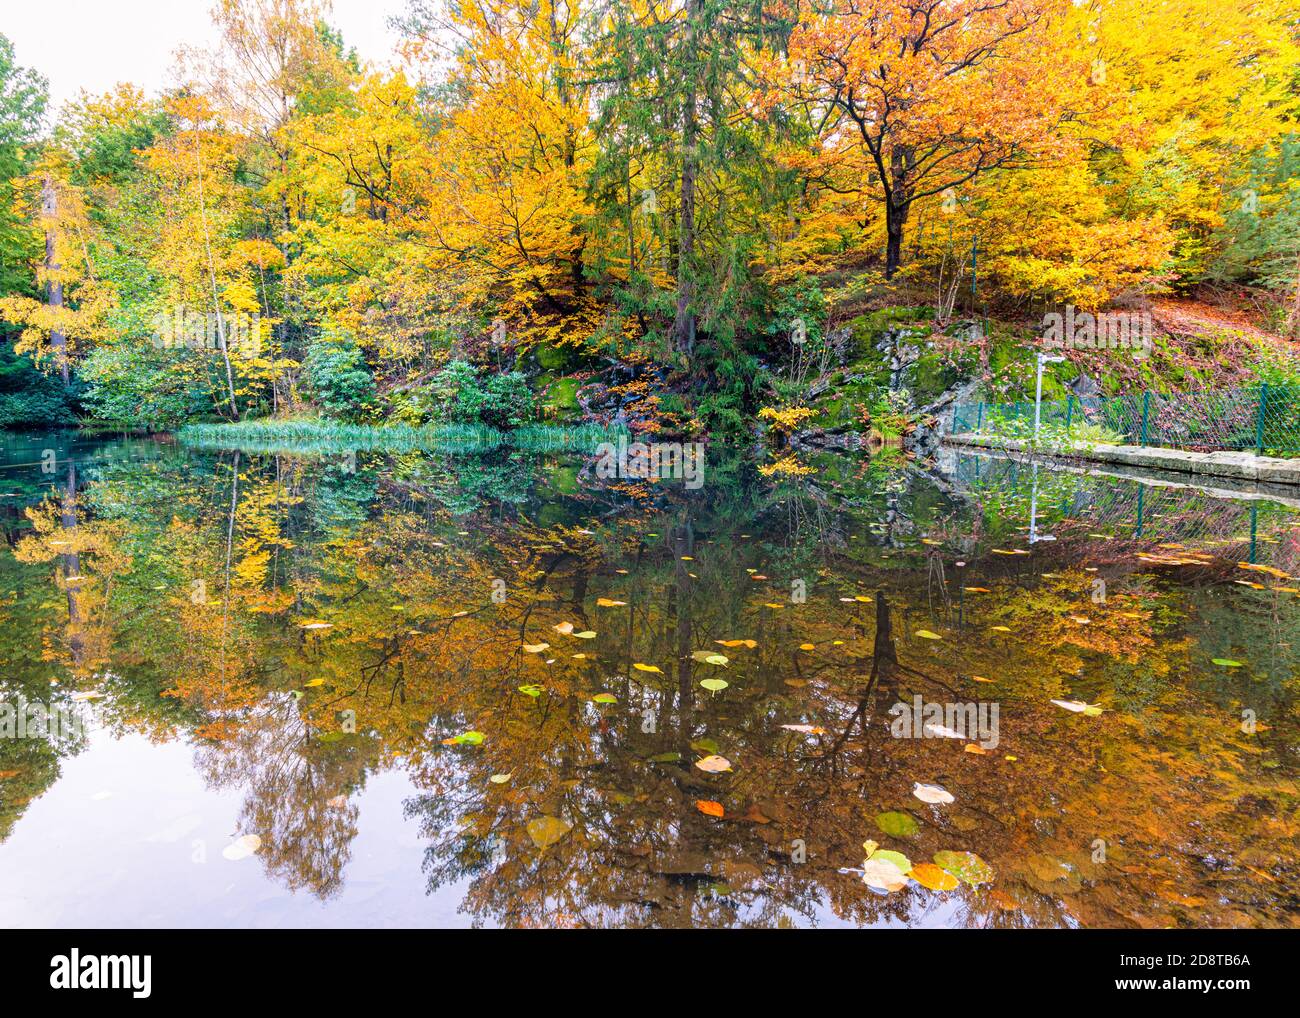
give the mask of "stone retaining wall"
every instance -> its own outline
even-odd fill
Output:
[[[944,436],[944,444],[1031,453],[1037,456],[1120,464],[1166,471],[1232,478],[1247,481],[1300,486],[1300,458],[1286,459],[1260,456],[1247,452],[1228,451],[1200,453],[1160,447],[1100,444],[1073,442],[1067,446],[1035,445],[1031,442],[981,434],[964,433]]]

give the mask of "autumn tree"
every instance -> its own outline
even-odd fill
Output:
[[[883,205],[886,237],[885,275],[891,278],[900,267],[906,227],[914,204],[995,170],[1026,168],[1047,159],[1069,141],[1062,128],[1075,116],[1070,104],[1069,65],[1043,48],[1041,28],[1064,7],[1058,0],[955,0],[839,0],[826,6],[796,7],[798,22],[789,39],[787,71],[777,90],[790,101],[834,111],[821,125],[820,144],[829,157],[850,155],[848,174],[858,176],[860,190]]]

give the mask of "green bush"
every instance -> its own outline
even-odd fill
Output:
[[[517,428],[532,421],[536,414],[536,402],[523,374],[519,372],[481,374],[476,367],[464,360],[453,360],[432,379],[427,392],[428,410],[434,420],[457,423],[477,423],[500,429]]]
[[[325,338],[314,343],[309,347],[304,363],[302,378],[302,392],[331,417],[352,421],[362,419],[375,405],[375,383],[360,349],[352,341]]]
[[[58,378],[41,372],[28,356],[15,354],[9,345],[0,345],[0,428],[37,428],[70,426],[76,423],[76,406],[80,384],[65,387]]]
[[[100,421],[130,427],[171,427],[215,413],[213,393],[217,382],[213,365],[202,353],[181,348],[161,349],[124,343],[96,348],[79,366],[79,374],[89,384],[83,401],[90,414]]]

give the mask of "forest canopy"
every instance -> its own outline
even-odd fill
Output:
[[[833,309],[869,292],[947,309],[970,293],[970,313],[1011,316],[1066,303],[1085,309],[1206,283],[1247,284],[1274,299],[1279,324],[1300,335],[1300,17],[1290,0],[1227,5],[1200,0],[753,0],[411,0],[400,22],[403,49],[389,70],[363,63],[316,0],[218,0],[210,45],[177,54],[178,87],[152,96],[129,84],[47,111],[45,82],[0,38],[0,307],[12,369],[0,363],[0,402],[10,374],[42,369],[49,384],[22,387],[31,414],[59,421],[78,411],[110,422],[172,426],[190,420],[314,411],[351,420],[422,420],[447,401],[490,402],[505,420],[529,410],[529,386],[488,376],[527,370],[568,399],[567,379],[602,363],[644,365],[714,395],[701,414],[723,428],[757,400],[767,372],[791,355],[790,331],[821,338]]]

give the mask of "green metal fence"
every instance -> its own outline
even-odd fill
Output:
[[[1256,387],[1185,393],[1145,392],[1108,398],[1071,397],[1063,401],[1044,401],[1041,405],[1040,438],[1046,442],[1087,437],[1102,442],[1108,434],[1127,444],[1170,447],[1194,451],[1247,450],[1282,456],[1300,455],[1300,387],[1261,385]],[[952,409],[951,433],[985,432],[1015,438],[1032,437],[1035,407],[1034,402],[959,404]]]

